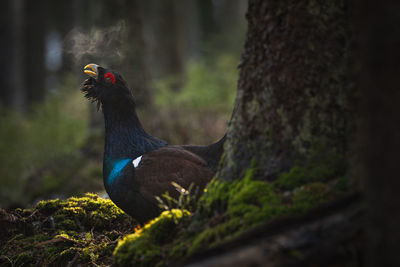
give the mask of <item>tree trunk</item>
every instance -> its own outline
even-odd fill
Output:
[[[35,1],[26,1],[25,18],[26,16],[25,29],[25,50],[25,67],[27,99],[30,102],[41,102],[45,96],[45,79],[46,75],[45,66],[45,36],[46,26],[45,22],[46,18],[46,1],[42,0]]]
[[[215,19],[214,12],[213,1],[211,0],[197,0],[199,8],[199,12],[200,22],[202,29],[203,36],[203,40],[210,40],[210,37],[214,35],[218,32],[218,25]]]
[[[201,57],[202,51],[202,34],[201,27],[199,19],[199,6],[196,0],[192,0],[175,0],[174,3],[176,11],[175,19],[177,24],[178,30],[177,29],[179,39],[178,42],[178,49],[180,53],[182,64],[187,62],[192,59],[195,59]]]
[[[131,86],[131,88],[135,93],[135,99],[138,107],[142,107],[146,105],[151,105],[152,101],[152,96],[149,78],[148,67],[146,63],[146,58],[148,54],[143,34],[143,5],[138,1],[127,0],[125,3],[127,22],[127,34],[124,47],[123,47],[126,60],[121,69],[130,70],[124,77]]]
[[[400,266],[400,258],[398,254],[399,248],[400,232],[398,228],[400,224],[400,199],[398,191],[400,187],[399,170],[400,130],[400,93],[399,86],[400,38],[399,19],[400,3],[396,1],[385,1],[381,2],[369,1],[358,1],[357,9],[360,13],[359,20],[361,32],[360,36],[361,58],[361,78],[360,87],[365,100],[362,104],[363,115],[362,128],[362,140],[363,162],[367,201],[369,212],[368,229],[367,227],[369,249],[366,254],[368,266]]]
[[[348,148],[348,133],[350,129],[350,104],[352,89],[352,84],[349,79],[349,48],[351,41],[347,10],[347,1],[310,1],[250,0],[247,14],[248,26],[247,38],[243,55],[237,95],[234,111],[228,129],[228,135],[221,167],[217,175],[221,179],[231,180],[243,177],[244,171],[252,166],[257,165],[257,177],[263,179],[272,179],[281,171],[290,169],[295,163],[310,160],[310,157],[318,158],[322,152],[325,155],[345,155]]]
[[[1,81],[1,96],[3,104],[17,111],[24,111],[26,102],[25,79],[24,54],[25,54],[24,45],[24,5],[26,4],[24,0],[14,0],[5,2],[5,8],[7,13],[4,18],[8,20],[2,26],[2,34],[3,38],[2,51],[2,57],[4,57],[2,69],[3,69]]]
[[[147,36],[146,40],[148,47],[150,59],[149,60],[149,65],[152,72],[151,74],[153,79],[168,78],[175,77],[177,81],[175,88],[179,89],[181,85],[180,82],[183,71],[184,64],[183,59],[182,50],[180,50],[181,45],[179,44],[180,38],[179,17],[176,17],[178,1],[172,0],[159,2],[159,1],[150,0],[143,3],[146,23],[144,25],[144,31]]]

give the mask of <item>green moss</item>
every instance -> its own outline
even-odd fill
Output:
[[[189,254],[193,253],[205,247],[211,247],[232,238],[246,230],[254,226],[288,212],[288,207],[281,204],[281,196],[275,193],[274,185],[265,181],[258,181],[253,179],[255,168],[247,170],[245,179],[229,182],[224,182],[215,180],[207,187],[207,191],[201,198],[199,202],[200,210],[203,216],[217,217],[215,207],[226,207],[220,219],[222,222],[214,226],[205,224],[199,233],[194,234],[192,245],[189,250]]]
[[[89,193],[80,198],[74,197],[64,200],[52,200],[39,202],[33,210],[16,211],[21,221],[26,227],[34,229],[34,235],[18,234],[8,240],[0,249],[0,255],[4,255],[0,261],[0,265],[6,262],[19,266],[31,265],[36,266],[66,266],[73,258],[79,265],[112,265],[112,253],[116,245],[116,241],[124,235],[132,230],[136,224],[134,220],[119,209],[109,200],[100,198],[95,194]],[[50,223],[54,218],[54,226]]]
[[[323,183],[312,183],[301,188],[294,194],[293,199],[293,203],[291,209],[292,213],[303,213],[309,210],[309,209],[329,200],[331,197],[333,192],[329,186]]]
[[[79,230],[79,228],[75,221],[72,220],[65,217],[65,216],[60,215],[55,217],[55,221],[57,222],[57,227],[62,229],[75,231],[78,230]]]
[[[334,184],[336,190],[344,192],[348,190],[349,188],[348,182],[348,178],[346,177],[341,177],[335,182],[335,186]]]
[[[161,249],[161,245],[166,242],[176,228],[178,222],[190,214],[189,212],[176,209],[169,211],[164,211],[160,216],[146,224],[143,228],[138,230],[133,234],[125,236],[118,244],[114,252],[116,262],[121,266],[154,266],[162,257],[164,252]]]
[[[261,221],[274,217],[281,212],[280,204],[281,198],[274,191],[273,185],[267,182],[250,180],[252,179],[250,177],[246,177],[243,181],[236,186],[232,191],[232,195],[228,202],[228,206],[227,213],[231,218],[238,217],[242,218],[243,224],[248,225],[256,224]]]
[[[35,209],[47,215],[53,215],[57,229],[73,230],[92,229],[93,227],[99,230],[104,229],[112,229],[115,223],[124,221],[125,220],[131,220],[129,216],[124,213],[110,200],[101,198],[97,195],[92,193],[86,193],[86,196],[80,198],[72,197],[66,200],[60,200],[58,199],[54,200],[42,201],[38,203]]]
[[[229,183],[224,182],[214,179],[207,187],[204,192],[205,192],[203,196],[207,195],[207,197],[201,197],[199,201],[199,209],[202,214],[211,214],[216,211],[221,211],[225,210],[229,197]]]
[[[28,266],[33,264],[34,263],[34,259],[33,255],[29,252],[22,252],[15,258],[14,265],[17,266]]]
[[[296,166],[294,166],[289,172],[285,172],[281,174],[275,184],[280,188],[283,189],[292,189],[311,179],[306,173],[304,167]]]
[[[247,181],[253,178],[255,172],[255,168],[251,168],[246,171],[244,180],[238,180],[231,182],[226,182],[215,179],[212,180],[204,191],[205,192],[201,198],[200,198],[198,207],[203,216],[212,214],[215,212],[224,212],[227,208],[229,200],[231,197],[231,195],[235,195],[240,189],[243,185]],[[254,165],[257,163],[253,162],[252,164]]]
[[[171,248],[169,255],[170,253],[170,258],[177,259],[182,257],[185,256],[186,253],[188,248],[187,244],[184,242],[179,242],[174,246]]]
[[[274,219],[280,216],[294,214],[301,214],[318,205],[331,199],[335,196],[335,191],[327,184],[320,182],[316,182],[310,183],[309,179],[303,179],[305,170],[296,166],[290,173],[296,181],[304,182],[295,192],[294,194],[284,195],[280,188],[280,184],[254,180],[255,166],[247,171],[244,179],[231,182],[224,182],[217,180],[213,180],[209,185],[206,192],[201,198],[199,202],[199,210],[202,219],[196,223],[201,225],[196,227],[202,229],[190,237],[191,245],[188,251],[188,255],[207,247],[212,247],[233,238],[242,233],[250,228]],[[333,173],[319,169],[313,170],[311,168],[306,171],[313,177],[330,177]],[[216,224],[212,224],[208,221],[220,221]],[[291,186],[292,190],[296,187],[294,182]]]
[[[61,204],[64,203],[60,200],[58,199],[53,200],[41,201],[37,204],[36,209],[45,214],[51,214],[55,212],[64,205]]]
[[[194,253],[207,247],[213,247],[218,244],[224,241],[228,238],[232,238],[239,235],[238,229],[239,229],[243,226],[243,222],[238,218],[233,218],[228,221],[213,227],[208,227],[196,235],[194,237],[191,246],[188,250],[189,255]]]
[[[307,160],[298,163],[288,172],[282,172],[274,184],[279,188],[285,190],[292,190],[295,188],[308,183],[317,182],[325,182],[329,180],[343,176],[345,174],[347,167],[346,159],[342,154],[328,148],[328,146],[319,142],[314,145]]]
[[[303,259],[304,257],[303,253],[298,250],[293,249],[291,250],[287,253],[289,257],[296,259]]]

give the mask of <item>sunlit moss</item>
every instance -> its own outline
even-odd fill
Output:
[[[54,217],[56,229],[58,227],[62,229],[74,230],[78,230],[82,228],[88,229],[94,227],[97,229],[112,229],[116,222],[121,222],[130,218],[110,200],[101,198],[97,195],[92,193],[87,193],[85,196],[80,198],[72,197],[67,200],[60,200],[58,199],[54,200],[42,201],[37,204],[36,209],[37,210],[46,214],[52,214]]]
[[[8,240],[6,244],[0,248],[0,254],[5,256],[0,259],[0,265],[9,264],[19,266],[33,265],[38,266],[46,265],[63,266],[75,258],[76,264],[89,265],[110,265],[112,261],[112,253],[116,245],[116,241],[123,236],[121,235],[131,232],[136,224],[132,218],[124,213],[109,200],[101,198],[97,194],[89,193],[82,197],[73,197],[66,200],[51,200],[39,202],[33,210],[18,210],[18,214],[22,217],[21,223],[25,225],[25,229],[33,228],[33,235],[25,234],[18,234]],[[54,220],[53,226],[49,221]]]
[[[185,217],[190,215],[189,211],[174,209],[169,211],[165,211],[159,216],[145,225],[144,227],[138,230],[133,234],[125,236],[118,244],[114,252],[114,255],[117,263],[122,266],[154,266],[162,257],[166,253],[162,251],[161,246],[171,237],[171,233],[175,230],[179,221]]]

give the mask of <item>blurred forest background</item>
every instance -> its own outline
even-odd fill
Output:
[[[91,191],[101,192],[103,188],[102,178],[103,128],[102,114],[84,98],[79,89],[85,77],[82,71],[84,65],[94,63],[116,70],[127,80],[137,102],[139,116],[146,130],[153,135],[166,140],[171,144],[186,143],[207,144],[219,139],[225,132],[227,122],[233,109],[240,56],[243,46],[246,28],[245,15],[247,0],[123,0],[95,1],[5,0],[0,11],[1,58],[0,103],[0,208],[26,206],[44,198],[65,197]]]

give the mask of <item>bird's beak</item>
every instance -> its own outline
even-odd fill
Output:
[[[88,75],[94,78],[97,78],[98,73],[97,68],[98,70],[98,65],[96,64],[89,64],[85,66],[83,72]]]

